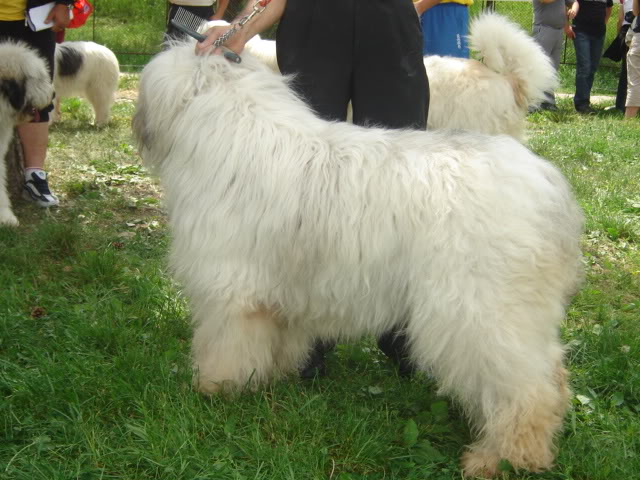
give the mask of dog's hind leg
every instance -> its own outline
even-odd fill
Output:
[[[112,91],[91,91],[87,93],[87,98],[93,107],[95,115],[95,126],[103,126],[109,123],[111,108],[114,102],[114,95]]]
[[[196,324],[193,340],[193,356],[197,387],[201,392],[211,394],[221,390],[232,391],[241,389],[246,386],[253,388],[269,380],[274,375],[274,351],[280,341],[281,332],[279,327],[277,310],[258,304],[228,302],[224,303],[211,301],[194,309],[194,317]]]
[[[563,350],[558,338],[557,328],[549,320],[561,315],[562,308],[553,313],[550,308],[524,304],[517,307],[510,305],[501,309],[487,307],[483,313],[482,302],[475,298],[465,310],[463,299],[457,306],[450,304],[444,308],[432,308],[430,317],[424,323],[412,321],[411,329],[413,358],[421,368],[429,367],[439,381],[442,393],[450,394],[459,400],[472,421],[473,430],[480,436],[461,459],[466,476],[490,476],[496,474],[501,460],[506,459],[515,468],[537,472],[551,467],[555,456],[554,437],[561,428],[569,397],[565,371],[562,364]]]

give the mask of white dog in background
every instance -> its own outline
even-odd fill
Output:
[[[526,32],[503,16],[496,14],[482,14],[471,22],[469,40],[470,48],[476,52],[481,61],[449,57],[427,56],[424,61],[428,76],[431,96],[427,127],[433,129],[451,128],[472,130],[490,134],[508,134],[523,142],[525,135],[525,119],[529,108],[539,105],[545,98],[544,92],[553,90],[557,84],[556,72],[547,54]]]
[[[533,154],[512,138],[459,131],[424,132],[376,129],[318,119],[290,89],[286,80],[247,52],[241,64],[232,64],[220,56],[196,56],[191,42],[161,52],[144,68],[133,126],[143,159],[161,177],[172,230],[171,266],[190,300],[194,323],[193,356],[199,390],[207,393],[262,384],[289,372],[294,374],[307,357],[314,339],[354,339],[366,334],[377,335],[397,325],[409,338],[411,360],[438,380],[441,393],[451,395],[464,407],[479,437],[462,458],[466,475],[494,474],[502,458],[517,467],[536,471],[551,467],[554,457],[553,439],[561,427],[569,396],[559,331],[567,303],[580,284],[582,214],[563,175],[552,164]]]
[[[95,115],[95,124],[99,126],[107,124],[110,117],[110,111],[115,99],[115,93],[118,87],[119,73],[119,63],[114,53],[106,47],[93,42],[83,41],[65,42],[57,46],[55,54],[54,87],[56,95],[54,112],[52,112],[52,121],[59,121],[61,116],[60,107],[60,99],[70,97],[79,96],[88,100],[92,105]]]
[[[491,134],[508,134],[521,141],[525,139],[525,120],[529,107],[537,106],[545,99],[544,92],[553,90],[557,84],[556,72],[547,54],[526,32],[503,16],[495,13],[483,13],[470,24],[470,46],[481,60],[434,56],[426,56],[424,60],[429,80],[430,102],[428,121],[428,129],[462,129]],[[262,60],[275,71],[279,71],[277,66],[275,42],[255,37],[246,46],[247,50]],[[209,22],[208,27],[221,23]]]
[[[14,127],[32,119],[34,110],[41,110],[51,103],[53,93],[53,89],[46,63],[36,52],[22,43],[4,42],[0,44],[0,225],[18,225],[18,221],[12,211],[7,189],[6,155],[14,133]]]

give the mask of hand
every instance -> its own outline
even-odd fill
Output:
[[[46,24],[53,23],[52,31],[56,32],[63,31],[67,27],[70,22],[70,13],[69,9],[66,5],[62,4],[56,4],[52,9],[47,17],[44,22]]]
[[[575,33],[570,25],[565,25],[564,30],[565,33],[567,37],[573,39],[576,37]]]
[[[220,47],[216,48],[213,46],[214,42],[233,27],[230,24],[225,26],[216,26],[209,29],[204,33],[207,38],[201,42],[197,42],[195,51],[197,55],[218,54],[218,55],[224,53]],[[244,48],[246,41],[244,37],[242,29],[236,31],[236,33],[231,36],[225,44],[225,47],[238,54],[240,54]]]

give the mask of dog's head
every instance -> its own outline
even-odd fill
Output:
[[[140,80],[138,100],[132,124],[133,130],[143,157],[152,167],[157,167],[170,150],[176,136],[176,126],[184,127],[186,109],[190,109],[192,121],[194,113],[198,106],[220,99],[235,98],[239,93],[241,80],[256,71],[267,72],[267,67],[249,54],[243,54],[241,64],[232,63],[220,55],[199,56],[195,54],[195,41],[189,40],[182,42],[175,42],[166,50],[154,57],[144,68]],[[195,132],[205,123],[211,120],[211,108],[201,107],[202,118],[188,127]]]
[[[3,120],[8,119],[14,124],[22,123],[31,119],[35,111],[44,109],[50,104],[53,96],[53,88],[47,67],[43,59],[34,51],[22,43],[5,42],[0,44],[0,116]]]

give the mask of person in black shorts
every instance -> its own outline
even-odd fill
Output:
[[[36,50],[45,60],[48,66],[51,80],[53,76],[56,32],[63,31],[69,23],[70,19],[69,9],[74,0],[56,0],[54,6],[45,23],[51,23],[52,27],[36,32],[32,31],[25,23],[25,10],[48,3],[48,0],[6,0],[0,7],[0,41],[22,41]],[[25,172],[24,197],[33,201],[37,205],[43,207],[58,206],[58,200],[49,188],[47,175],[44,169],[47,152],[49,128],[48,129],[49,116],[54,104],[50,105],[36,114],[34,120],[30,123],[21,125],[17,128],[23,151]]]
[[[296,74],[292,86],[322,118],[335,121],[346,121],[349,102],[353,110],[353,122],[359,125],[392,128],[425,130],[429,103],[429,86],[422,55],[423,42],[419,18],[411,0],[272,0],[265,10],[227,41],[226,46],[239,54],[249,39],[279,21],[276,37],[277,59],[282,74]],[[400,374],[407,375],[414,369],[406,358],[406,341],[402,330],[387,332],[379,337],[378,345],[385,354],[400,363]],[[335,344],[317,341],[306,365],[300,367],[300,376],[308,378],[325,372],[324,356]],[[217,27],[207,32],[207,40],[197,44],[196,51],[201,54],[214,52],[212,43],[231,27]],[[239,18],[251,13],[255,2],[250,0]]]

